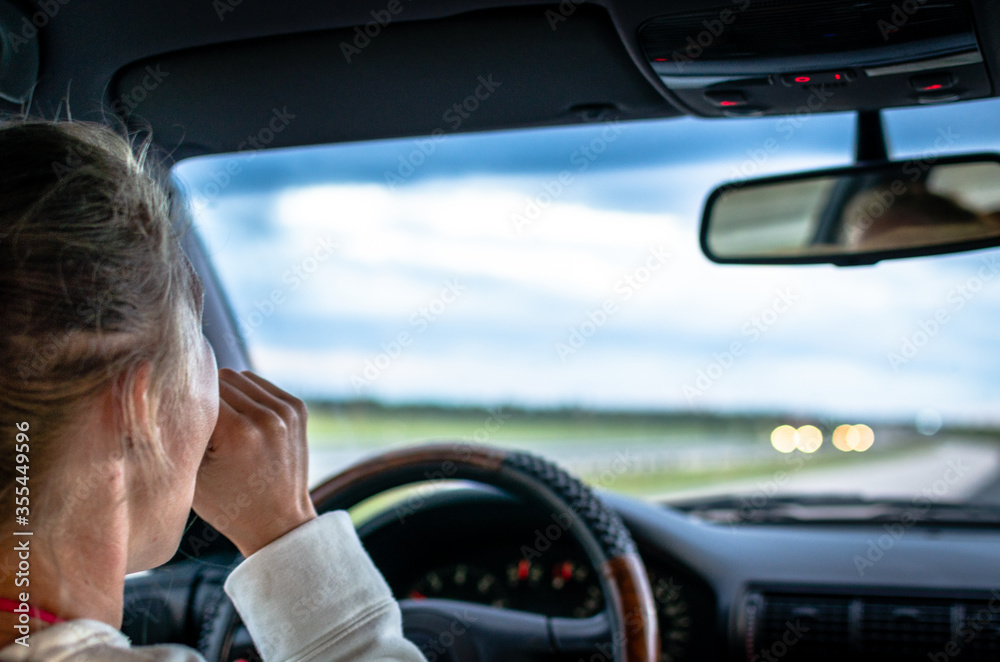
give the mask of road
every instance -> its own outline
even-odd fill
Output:
[[[828,467],[808,467],[777,474],[761,479],[736,481],[711,487],[664,492],[653,498],[680,499],[731,493],[763,493],[767,495],[851,493],[872,499],[887,498],[912,499],[920,495],[936,502],[961,502],[974,498],[980,500],[992,494],[1000,495],[1000,446],[963,441],[947,441],[942,444],[919,450],[905,457],[895,456],[880,459],[875,458],[863,465]]]

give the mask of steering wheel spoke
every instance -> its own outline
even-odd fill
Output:
[[[486,662],[517,659],[521,660],[550,659],[555,650],[550,634],[549,619],[542,615],[444,599],[407,600],[400,600],[405,635],[423,651],[425,656],[438,662],[467,661]]]
[[[400,600],[404,632],[409,639],[419,646],[428,658],[439,662],[464,661],[487,662],[513,660],[549,660],[555,655],[588,656],[602,652],[608,660],[613,659],[611,625],[606,614],[602,613],[589,618],[553,618],[537,614],[445,599]]]
[[[612,627],[606,611],[587,618],[549,618],[549,627],[554,649],[558,652],[588,659],[596,653],[601,653],[602,659],[613,660]]]

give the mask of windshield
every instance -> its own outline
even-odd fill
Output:
[[[851,163],[855,119],[849,114],[721,121],[682,119],[455,135],[443,131],[428,137],[194,158],[176,165],[173,175],[192,208],[195,228],[219,277],[256,371],[310,402],[310,472],[312,485],[372,451],[433,439],[458,439],[526,449],[551,457],[599,487],[658,500],[680,500],[719,494],[772,495],[838,494],[954,502],[998,500],[1000,471],[1000,366],[993,323],[1000,318],[1000,253],[993,251],[891,262],[861,268],[722,266],[706,261],[697,244],[701,205],[712,188],[729,180]],[[946,154],[1000,150],[996,101],[885,112],[893,157],[921,162]]]

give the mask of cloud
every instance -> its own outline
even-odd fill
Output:
[[[965,420],[1000,420],[995,404],[1000,396],[992,325],[1000,307],[1000,277],[985,283],[959,306],[956,294],[982,266],[985,253],[901,261],[860,268],[717,266],[697,249],[698,210],[709,189],[730,177],[733,158],[775,133],[775,124],[689,122],[683,131],[624,134],[589,171],[579,173],[556,195],[542,196],[586,131],[526,132],[508,136],[469,136],[428,160],[425,173],[394,189],[383,185],[376,161],[392,152],[384,143],[328,148],[361,157],[357,178],[334,168],[272,192],[251,191],[255,175],[199,207],[196,222],[240,320],[259,319],[249,343],[256,366],[290,388],[319,397],[373,397],[389,401],[653,408],[697,408],[722,411],[795,411],[849,415],[909,417],[925,406]],[[799,133],[816,151],[780,150],[757,173],[818,167],[844,158],[829,130],[846,120],[815,120]],[[889,357],[942,308],[950,317],[913,357],[895,367]],[[403,332],[413,341],[360,392],[350,381]],[[309,259],[319,237],[335,239],[338,249],[293,289],[282,276]],[[684,391],[736,344],[743,353],[694,400]],[[321,167],[325,151],[318,149],[278,155],[290,173]],[[568,356],[557,351],[610,301],[615,310]],[[462,294],[431,317],[419,313],[438,300],[449,283],[458,283]],[[278,288],[285,296],[270,315],[261,317],[259,304]],[[185,170],[190,183],[212,169],[203,159]],[[708,145],[688,163],[665,152],[671,144],[679,154],[691,154],[695,143]],[[526,227],[514,222],[533,203],[540,211]],[[501,151],[500,165],[459,168],[473,158],[484,163]],[[648,267],[653,250],[669,255],[654,271]],[[257,169],[271,162],[263,156],[252,161]],[[515,164],[518,150],[530,156]]]

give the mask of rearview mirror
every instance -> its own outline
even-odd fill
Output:
[[[718,263],[777,264],[833,263],[844,266],[875,263],[880,260],[957,252],[1000,245],[1000,155],[979,154],[946,159],[936,158],[862,165],[725,184],[714,191],[706,201],[701,230],[701,248],[710,259]]]

